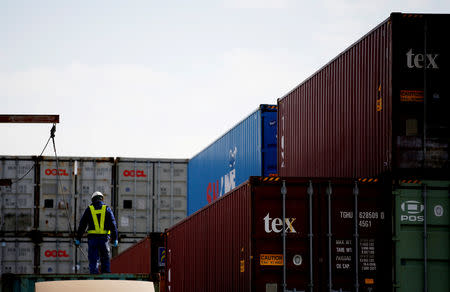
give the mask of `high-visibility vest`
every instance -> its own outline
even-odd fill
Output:
[[[104,226],[106,214],[106,205],[102,205],[102,208],[98,210],[95,209],[93,205],[88,206],[90,209],[94,224],[95,230],[88,230],[88,234],[110,234],[110,230],[104,230]],[[100,224],[99,224],[97,215],[100,214]]]

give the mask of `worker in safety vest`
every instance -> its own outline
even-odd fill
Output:
[[[99,274],[98,261],[100,259],[102,273],[110,273],[110,250],[109,245],[110,235],[114,247],[118,247],[118,234],[117,227],[114,215],[110,208],[103,201],[103,193],[96,191],[91,196],[92,203],[85,211],[80,221],[75,241],[75,245],[79,246],[82,236],[88,227],[88,251],[89,269],[91,274]]]

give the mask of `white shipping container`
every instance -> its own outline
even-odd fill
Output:
[[[56,161],[52,158],[45,158],[40,163],[40,194],[39,217],[39,230],[45,232],[68,232],[73,227],[74,217],[73,207],[74,201],[74,159],[61,157],[58,161],[58,168]]]
[[[113,210],[113,203],[113,167],[114,167],[113,158],[72,158],[77,161],[77,204],[76,225],[78,226],[80,220],[85,210],[91,203],[91,197],[94,191],[101,191],[104,197],[104,202]]]
[[[187,214],[187,163],[176,163],[176,161],[161,161],[156,163],[155,164],[155,197],[156,201],[155,206],[154,219],[155,223],[153,232],[161,232],[185,218]]]
[[[34,197],[35,175],[35,161],[30,157],[24,157],[4,156],[0,158],[0,179],[10,179],[12,182],[11,186],[4,186],[0,187],[0,231],[9,232],[24,232],[29,231],[33,228],[34,220]]]
[[[59,176],[57,173],[56,160],[47,156],[40,164],[40,204],[39,229],[44,232],[61,233],[67,233],[77,225],[86,208],[91,204],[91,197],[93,192],[98,191],[102,192],[104,196],[104,202],[113,209],[113,166],[114,168],[113,158],[62,157],[58,159]]]
[[[116,212],[119,232],[128,234],[132,236],[144,236],[148,233],[163,230],[186,217],[187,201],[187,160],[181,159],[164,159],[160,160],[152,159],[126,158],[117,158],[116,162],[117,172],[116,186],[117,190],[117,201]]]
[[[153,207],[153,162],[149,160],[136,160],[132,161],[128,160],[120,160],[117,164],[117,190],[118,196],[116,212],[119,231],[122,232],[136,234],[145,234],[152,231]]]
[[[89,273],[88,258],[87,260],[88,250],[87,239],[83,238],[80,246],[77,251],[72,238],[64,237],[44,237],[43,241],[40,245],[40,274],[74,274],[78,268],[78,273]],[[81,248],[83,252],[80,251]]]
[[[0,274],[6,273],[25,274],[34,274],[34,245],[29,238],[0,238]]]

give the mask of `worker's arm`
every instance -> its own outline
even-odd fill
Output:
[[[91,216],[89,208],[87,208],[84,213],[80,221],[76,237],[76,239],[81,240],[82,237],[85,232],[88,225],[88,221],[90,216]]]

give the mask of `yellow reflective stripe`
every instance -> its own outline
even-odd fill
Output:
[[[91,215],[93,219],[94,225],[95,230],[89,230],[88,233],[94,233],[98,232],[100,228],[99,225],[98,220],[96,214],[97,216],[97,213],[94,207],[94,206],[90,205],[92,206],[89,206],[89,207],[91,211]]]
[[[103,205],[101,211],[100,226],[102,232],[106,231],[104,229],[105,218],[106,212],[106,205]]]
[[[95,210],[94,206],[90,205],[89,207],[90,209],[94,224],[95,230],[88,230],[88,233],[93,234],[110,234],[110,231],[108,231],[104,230],[104,226],[106,214],[106,205],[102,205],[102,208],[99,210]],[[99,224],[97,216],[99,213],[100,215],[100,226]]]
[[[87,233],[90,234],[109,234],[112,232],[108,230],[109,231],[97,232],[94,230],[88,230]]]

